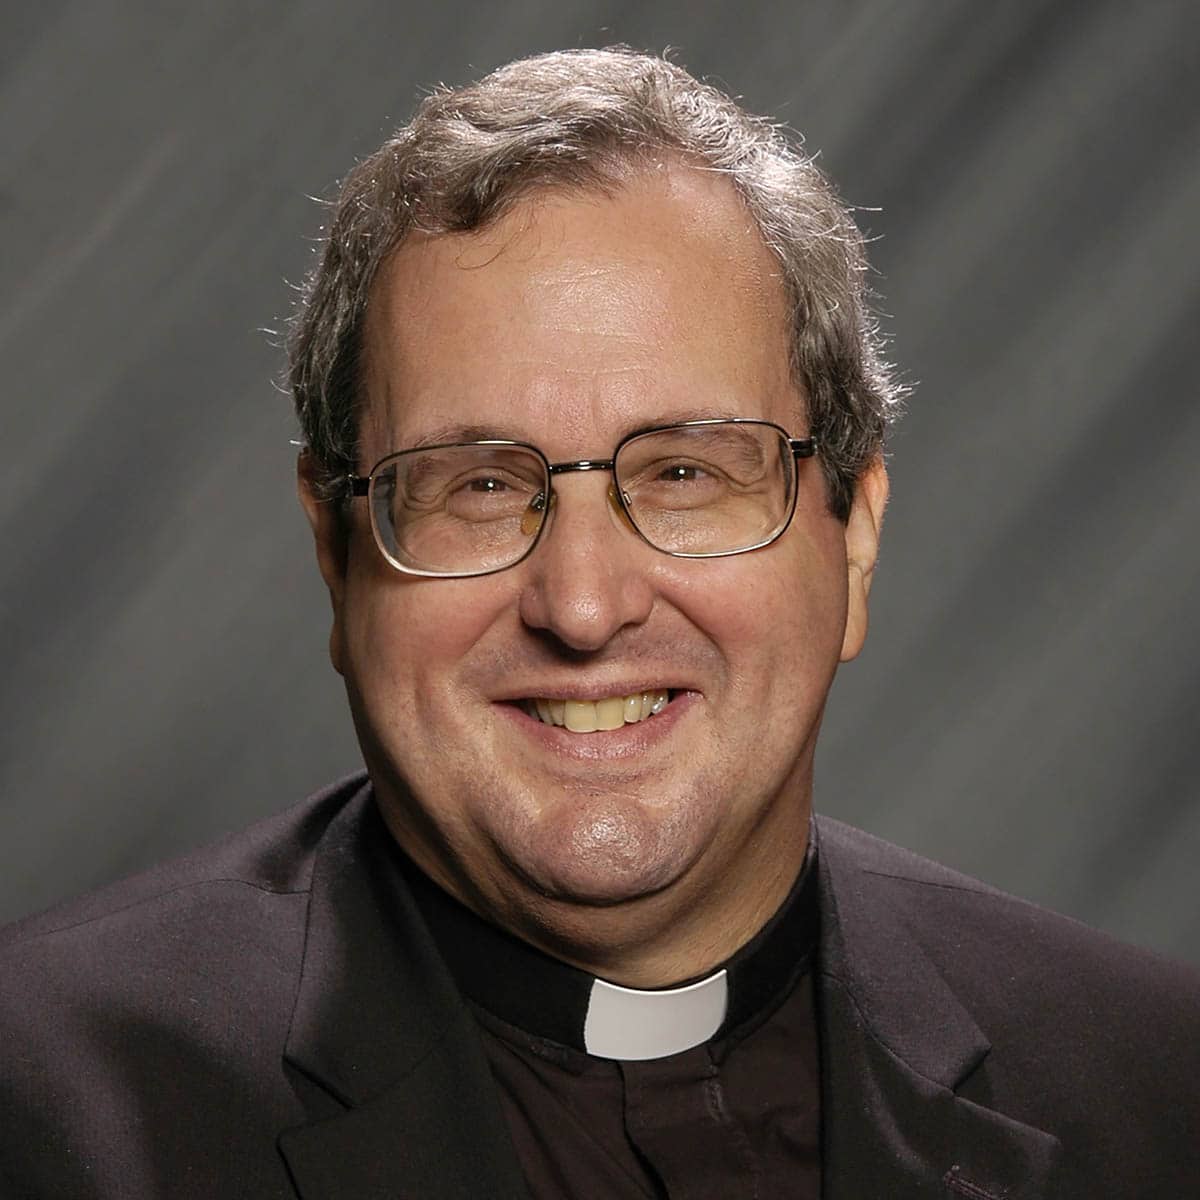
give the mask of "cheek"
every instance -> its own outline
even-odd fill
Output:
[[[823,693],[839,657],[846,615],[846,570],[840,533],[837,538],[799,538],[778,544],[767,551],[703,564],[708,575],[694,582],[685,601],[692,621],[704,630],[720,650],[735,685],[784,694],[812,688]]]
[[[403,697],[406,704],[434,705],[456,678],[456,670],[494,622],[499,601],[483,580],[424,580],[401,577],[384,564],[380,568],[369,560],[350,571],[343,615],[347,655],[361,692],[385,707]]]

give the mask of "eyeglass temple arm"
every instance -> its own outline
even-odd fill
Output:
[[[810,458],[816,453],[817,443],[815,437],[800,439],[788,437],[789,447],[796,458]]]

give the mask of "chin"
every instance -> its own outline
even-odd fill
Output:
[[[709,822],[693,809],[647,809],[641,804],[594,798],[590,804],[565,806],[548,821],[544,815],[536,829],[525,827],[515,839],[500,838],[501,851],[511,864],[538,892],[553,900],[589,906],[610,906],[632,901],[663,891],[684,875],[703,852]]]

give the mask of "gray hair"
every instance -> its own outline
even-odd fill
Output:
[[[723,93],[668,60],[618,47],[545,54],[508,64],[468,87],[439,89],[424,99],[412,119],[350,173],[339,192],[319,263],[303,284],[288,341],[288,376],[304,440],[315,462],[317,485],[326,499],[346,495],[346,474],[356,471],[363,326],[371,286],[381,266],[412,231],[435,234],[478,230],[497,220],[519,200],[537,189],[614,191],[629,174],[666,156],[728,176],[778,261],[790,303],[792,371],[807,398],[810,433],[817,438],[832,512],[846,520],[859,474],[881,451],[885,429],[903,393],[883,357],[881,335],[868,303],[863,237],[826,177],[778,126],[746,112]]]

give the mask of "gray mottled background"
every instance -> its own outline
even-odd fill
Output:
[[[825,810],[1124,937],[1200,962],[1200,658],[1196,366],[1200,303],[1199,21],[1190,3],[667,3],[414,4],[350,2],[43,3],[6,6],[0,53],[1,381],[0,916],[17,916],[288,804],[358,762],[339,683],[325,661],[326,605],[292,487],[291,410],[270,383],[279,361],[270,339],[310,258],[319,194],[409,112],[422,86],[468,79],[520,53],[621,40],[661,49],[804,132],[869,228],[896,355],[918,389],[893,445],[894,491],[869,647],[835,687],[818,778]]]

